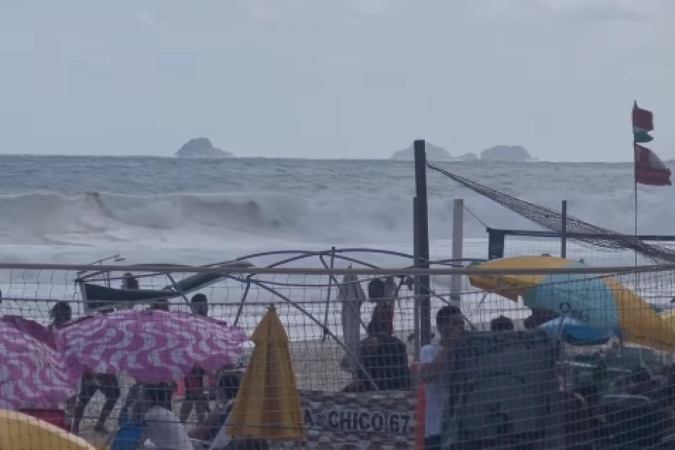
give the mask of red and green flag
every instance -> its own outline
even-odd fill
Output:
[[[634,143],[646,143],[652,141],[653,139],[649,132],[654,130],[653,119],[653,114],[652,112],[638,107],[637,102],[635,102],[633,107],[632,116],[634,139]]]
[[[653,186],[671,186],[671,180],[670,182],[671,171],[660,159],[653,151],[638,144],[652,141],[653,139],[649,132],[654,130],[653,117],[653,112],[638,107],[637,102],[635,102],[633,107],[632,116],[634,139],[634,165],[635,183]]]

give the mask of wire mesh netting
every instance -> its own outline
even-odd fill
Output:
[[[673,422],[675,374],[670,356],[675,345],[675,317],[669,310],[675,290],[672,267],[649,271],[568,273],[558,271],[542,274],[478,273],[480,265],[470,277],[463,275],[460,303],[449,301],[452,271],[431,273],[432,344],[419,344],[415,277],[401,268],[388,277],[358,269],[350,275],[279,270],[273,274],[230,273],[182,295],[167,285],[188,286],[190,268],[178,268],[170,275],[146,272],[136,267],[95,276],[62,270],[14,270],[0,272],[2,291],[0,401],[6,410],[20,411],[74,432],[96,446],[118,448],[148,440],[163,448],[392,448],[418,448],[424,440],[441,448],[668,448]],[[57,438],[47,430],[25,428],[24,435],[40,436],[44,443]],[[109,288],[116,296],[92,298]],[[138,300],[140,293],[156,295]]]
[[[633,236],[618,233],[583,221],[569,215],[564,221],[561,213],[550,208],[534,204],[489,187],[436,166],[428,163],[427,167],[487,198],[546,229],[560,234],[563,230],[563,225],[566,224],[566,232],[571,239],[600,248],[619,250],[631,250],[644,257],[658,263],[675,263],[675,249],[665,246],[645,242]]]

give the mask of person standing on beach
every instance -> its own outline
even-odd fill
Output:
[[[371,321],[390,335],[393,334],[394,300],[395,281],[390,277],[384,281],[378,278],[372,280],[368,285],[368,296],[370,300],[376,304],[372,314]]]
[[[105,374],[85,373],[82,378],[80,391],[77,398],[77,403],[74,410],[72,432],[78,435],[80,426],[86,407],[98,390],[107,398],[100,412],[99,417],[94,427],[94,431],[103,434],[108,434],[105,424],[121,395],[121,392],[118,379],[115,374]],[[130,273],[123,274],[123,281],[122,285],[123,289],[139,289],[139,284],[137,279]]]
[[[207,374],[201,367],[194,366],[189,376],[184,379],[185,389],[185,396],[179,412],[180,421],[185,425],[194,407],[197,417],[197,422],[201,423],[206,419],[206,414],[209,410],[208,399],[204,393],[204,378]],[[199,316],[208,317],[208,299],[204,294],[198,293],[193,296],[191,300],[192,311]]]
[[[425,450],[441,450],[441,443],[442,425],[444,412],[451,395],[451,388],[449,380],[450,363],[459,349],[464,333],[464,320],[460,309],[454,306],[448,305],[441,308],[437,313],[436,320],[437,330],[440,336],[440,342],[427,345],[422,348],[420,354],[420,378],[426,385]]]

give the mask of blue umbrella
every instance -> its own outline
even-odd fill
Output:
[[[620,332],[618,329],[610,330],[593,328],[569,317],[558,317],[539,326],[545,330],[549,336],[555,339],[559,336],[561,324],[562,322],[562,337],[565,342],[575,345],[600,345],[605,343],[614,335],[619,336]]]

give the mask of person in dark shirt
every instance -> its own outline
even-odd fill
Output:
[[[393,293],[387,293],[387,285],[382,279],[373,279],[368,285],[368,296],[371,302],[375,302],[375,307],[372,313],[371,322],[377,323],[378,326],[387,334],[391,335],[393,331],[394,303]],[[387,283],[393,283],[393,280],[387,279]]]
[[[411,389],[411,375],[408,361],[406,345],[398,338],[390,334],[386,322],[372,321],[367,326],[368,338],[361,342],[359,353],[359,360],[362,367],[358,367],[356,379],[344,388],[342,392],[363,392],[377,390],[381,391]]]

